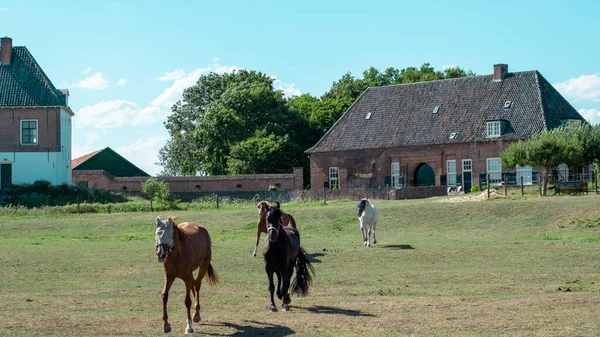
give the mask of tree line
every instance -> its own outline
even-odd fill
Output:
[[[390,67],[381,72],[372,66],[364,71],[361,77],[354,77],[349,72],[333,83],[330,89],[319,98],[308,94],[286,98],[281,91],[275,89],[271,77],[261,72],[244,70],[223,74],[210,73],[199,78],[196,84],[184,90],[182,99],[172,106],[172,112],[164,124],[171,137],[160,150],[158,163],[162,168],[160,175],[207,175],[289,173],[293,167],[309,167],[308,157],[304,152],[315,144],[342,115],[367,87],[403,84],[476,75],[471,71],[466,71],[459,67],[448,68],[442,71],[436,70],[427,62],[420,67],[409,67],[401,69]]]

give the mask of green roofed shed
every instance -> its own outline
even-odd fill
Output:
[[[72,160],[72,170],[76,171],[85,170],[103,170],[116,177],[124,177],[151,176],[133,164],[110,148],[108,147],[103,149],[93,152],[81,157]]]

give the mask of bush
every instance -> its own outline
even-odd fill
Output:
[[[471,187],[470,191],[471,193],[475,192],[479,192],[480,191],[480,187],[479,185],[475,185]]]

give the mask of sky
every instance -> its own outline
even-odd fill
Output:
[[[319,97],[347,72],[358,77],[371,66],[381,70],[392,67],[400,69],[429,62],[436,70],[457,66],[481,75],[491,74],[495,63],[507,63],[510,71],[538,70],[592,124],[600,123],[600,27],[598,20],[600,1],[401,1],[306,0],[300,1],[218,1],[100,0],[8,1],[0,0],[0,36],[12,37],[14,46],[26,46],[56,87],[70,90],[69,105],[74,112],[72,142],[73,159],[108,146],[151,175],[159,174],[161,168],[156,165],[158,151],[170,137],[163,123],[185,88],[195,84],[201,74],[230,72],[239,69],[256,70],[274,77],[276,87],[289,97],[307,93]]]

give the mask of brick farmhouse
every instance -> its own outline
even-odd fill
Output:
[[[310,183],[313,188],[336,188],[343,189],[378,186],[403,187],[438,187],[437,191],[445,191],[441,186],[462,186],[466,192],[479,182],[479,173],[490,173],[490,183],[498,183],[507,169],[501,165],[500,155],[509,144],[574,121],[585,120],[537,70],[509,73],[507,64],[495,64],[493,74],[399,85],[367,88],[315,146],[306,151],[310,156]],[[530,184],[535,178],[531,167],[517,167],[515,173],[519,182],[522,176],[525,184]]]

